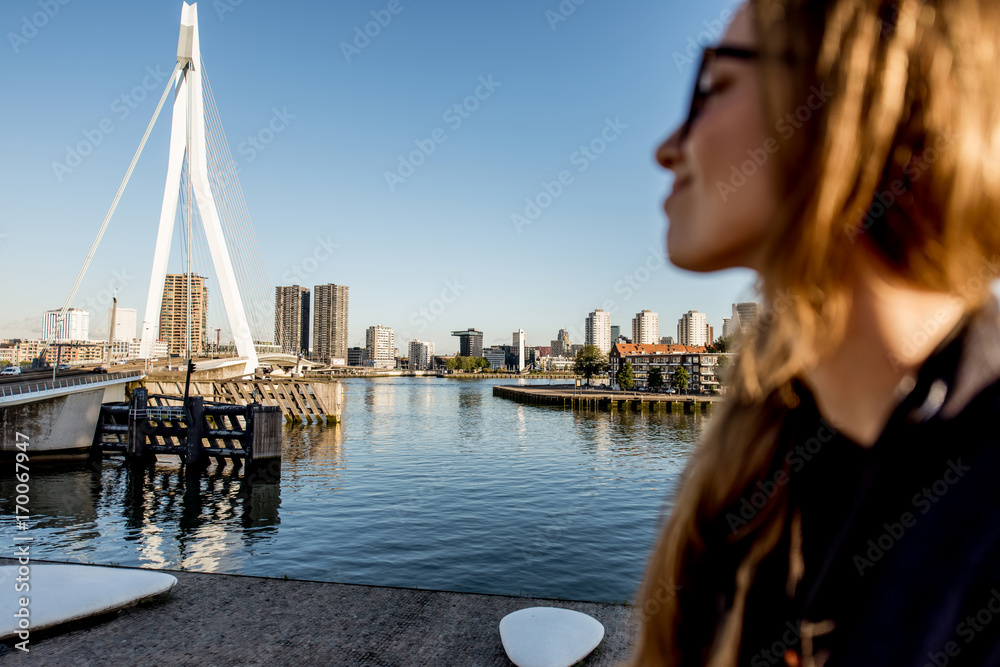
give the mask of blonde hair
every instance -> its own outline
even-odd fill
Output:
[[[918,288],[959,295],[970,311],[988,298],[994,256],[1000,248],[1000,101],[1000,4],[993,0],[750,0],[761,42],[760,80],[768,128],[779,128],[785,115],[819,92],[829,99],[793,132],[783,132],[773,163],[781,208],[766,247],[766,267],[757,280],[763,314],[749,334],[744,336],[729,378],[729,398],[688,463],[669,519],[650,558],[636,608],[642,625],[631,665],[735,665],[739,654],[744,606],[759,562],[778,545],[794,514],[783,484],[749,522],[731,530],[725,517],[754,485],[783,467],[778,436],[789,412],[798,404],[794,381],[824,353],[843,339],[852,297],[847,278],[860,253],[872,251],[902,280]],[[788,589],[793,591],[802,567],[791,558]]]

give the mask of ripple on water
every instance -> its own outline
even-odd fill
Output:
[[[284,436],[281,484],[249,484],[231,470],[212,469],[190,482],[170,457],[140,475],[118,460],[108,459],[98,474],[76,466],[32,470],[35,557],[346,582],[609,601],[633,598],[672,491],[707,418],[688,414],[586,413],[521,405],[492,396],[492,386],[503,381],[455,381],[431,377],[345,381],[345,415],[341,425],[288,427]],[[0,478],[0,528],[12,532],[13,478]]]

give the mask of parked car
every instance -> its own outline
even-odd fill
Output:
[[[57,371],[66,371],[71,370],[71,366],[67,364],[58,364],[56,368]]]
[[[104,367],[98,366],[100,367],[95,367],[92,371],[93,374],[107,373],[107,369]]]
[[[21,370],[19,366],[9,365],[0,370],[0,375],[10,376],[21,375]]]

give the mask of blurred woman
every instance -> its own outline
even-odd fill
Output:
[[[659,163],[674,174],[673,190],[666,202],[668,255],[676,266],[697,272],[745,266],[757,271],[761,316],[742,331],[728,379],[728,398],[687,466],[667,523],[653,551],[637,606],[642,624],[633,665],[1000,665],[1000,443],[993,418],[1000,411],[1000,313],[990,289],[1000,264],[1000,8],[996,0],[753,0],[740,9],[717,47],[705,49],[687,119],[656,152]]]

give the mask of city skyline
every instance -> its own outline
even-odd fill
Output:
[[[404,11],[358,54],[342,53],[377,8],[289,2],[279,10],[250,3],[199,3],[202,53],[272,285],[349,284],[354,288],[348,346],[363,346],[366,327],[380,321],[404,338],[447,344],[450,330],[474,325],[487,333],[483,344],[504,344],[516,327],[543,345],[561,328],[579,329],[583,314],[601,306],[628,332],[628,318],[643,307],[666,314],[697,307],[720,318],[732,302],[748,300],[752,276],[747,270],[703,277],[672,268],[663,253],[665,219],[660,207],[671,179],[652,162],[654,147],[682,118],[700,45],[718,38],[729,0],[682,8],[644,0],[628,7],[582,4],[563,22],[546,14],[559,9],[523,1],[497,6],[403,4]],[[4,105],[0,117],[13,132],[2,172],[8,183],[0,243],[7,257],[0,274],[9,284],[34,269],[38,233],[44,229],[48,267],[31,293],[5,293],[0,338],[41,336],[37,302],[62,304],[148,121],[175,59],[180,3],[170,0],[127,6],[105,0],[83,5],[67,4],[28,40],[0,50],[17,104]],[[161,116],[73,305],[92,312],[92,337],[106,336],[112,295],[142,319],[165,175],[169,126]],[[0,26],[17,35],[39,5],[18,0],[0,7]],[[633,243],[609,255],[602,236],[628,226]],[[561,281],[560,313],[550,308],[550,290],[535,287],[571,275],[570,291]],[[493,252],[492,238],[513,237],[517,253]],[[227,327],[213,315],[223,302],[209,299],[210,329]],[[175,241],[169,272],[184,273]],[[262,49],[261,32],[272,36]]]

